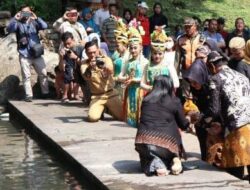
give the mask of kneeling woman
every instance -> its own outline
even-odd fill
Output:
[[[182,165],[180,160],[181,150],[181,136],[177,126],[185,130],[189,125],[188,121],[184,115],[182,106],[178,98],[173,95],[174,91],[172,79],[166,75],[160,75],[155,78],[152,91],[145,97],[142,103],[140,124],[137,133],[135,141],[135,150],[139,153],[141,165],[142,169],[147,176],[156,175],[160,176],[163,175],[167,175],[167,169],[170,169],[172,174],[178,175],[182,170]]]

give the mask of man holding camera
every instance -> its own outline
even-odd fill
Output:
[[[114,83],[113,74],[114,70],[112,62],[110,58],[106,56],[100,54],[100,51],[97,45],[96,41],[91,41],[86,43],[85,48],[88,58],[82,63],[81,68],[81,72],[84,79],[88,81],[90,87],[91,95],[92,93],[88,116],[89,122],[96,122],[100,119],[105,107],[107,108],[113,117],[119,120],[122,120],[122,105],[119,99],[118,93],[114,90]]]
[[[84,93],[86,101],[88,102],[88,92],[86,92],[86,85],[84,80],[81,76],[79,63],[81,62],[82,54],[83,54],[84,46],[77,44],[73,36],[73,34],[69,32],[64,32],[66,33],[63,33],[61,38],[63,43],[64,49],[60,50],[60,55],[63,59],[62,64],[63,62],[64,80],[64,88],[63,92],[62,101],[63,103],[67,103],[69,101],[68,96],[68,94],[70,94],[69,98],[72,98],[76,100],[79,100],[78,94],[78,90],[79,86],[80,85]],[[73,96],[75,97],[71,97],[71,94],[75,95]]]
[[[40,42],[38,34],[39,30],[47,29],[47,24],[32,11],[31,7],[27,6],[28,5],[23,5],[20,10],[10,22],[7,27],[7,31],[11,33],[12,32],[16,32],[17,42],[17,46],[19,54],[19,60],[20,62],[23,81],[24,88],[26,96],[25,99],[26,102],[32,102],[33,95],[30,78],[31,76],[30,66],[33,65],[38,75],[43,96],[43,98],[47,98],[49,93],[48,85],[48,81],[46,67],[43,57],[41,57],[44,51],[43,47]]]
[[[87,34],[85,29],[81,23],[78,22],[77,23],[79,14],[76,8],[74,7],[68,7],[66,10],[66,11],[63,16],[53,23],[53,28],[62,34],[66,32],[68,32],[72,33],[75,40],[77,44],[85,45],[86,41]],[[61,46],[60,48],[62,48]]]

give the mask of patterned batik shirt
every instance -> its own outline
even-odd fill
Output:
[[[250,123],[250,87],[249,80],[243,75],[229,68],[228,66],[224,65],[221,71],[213,76],[211,78],[209,82],[210,98],[209,108],[209,112],[214,118],[220,115],[226,128],[228,128],[230,131],[234,129]]]

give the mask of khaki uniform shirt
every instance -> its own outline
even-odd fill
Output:
[[[103,95],[106,93],[113,91],[114,87],[113,68],[113,64],[110,58],[105,56],[102,56],[102,58],[105,64],[105,67],[108,69],[101,69],[96,66],[96,68],[92,68],[89,64],[89,59],[85,60],[81,66],[81,73],[84,79],[88,81],[90,86],[90,90],[92,95]]]

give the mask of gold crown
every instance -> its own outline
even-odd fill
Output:
[[[117,18],[115,19],[116,23],[116,29],[114,30],[115,36],[117,42],[122,42],[126,44],[128,43],[128,37],[127,30],[128,32],[126,24],[123,22],[122,18]]]
[[[130,44],[137,43],[142,43],[142,38],[140,33],[139,30],[138,31],[135,27],[131,26],[130,25],[128,32],[128,40]]]
[[[156,31],[155,29],[151,35],[151,47],[155,50],[157,50],[164,51],[166,47],[166,42],[168,38],[164,30],[162,29],[157,29]]]

